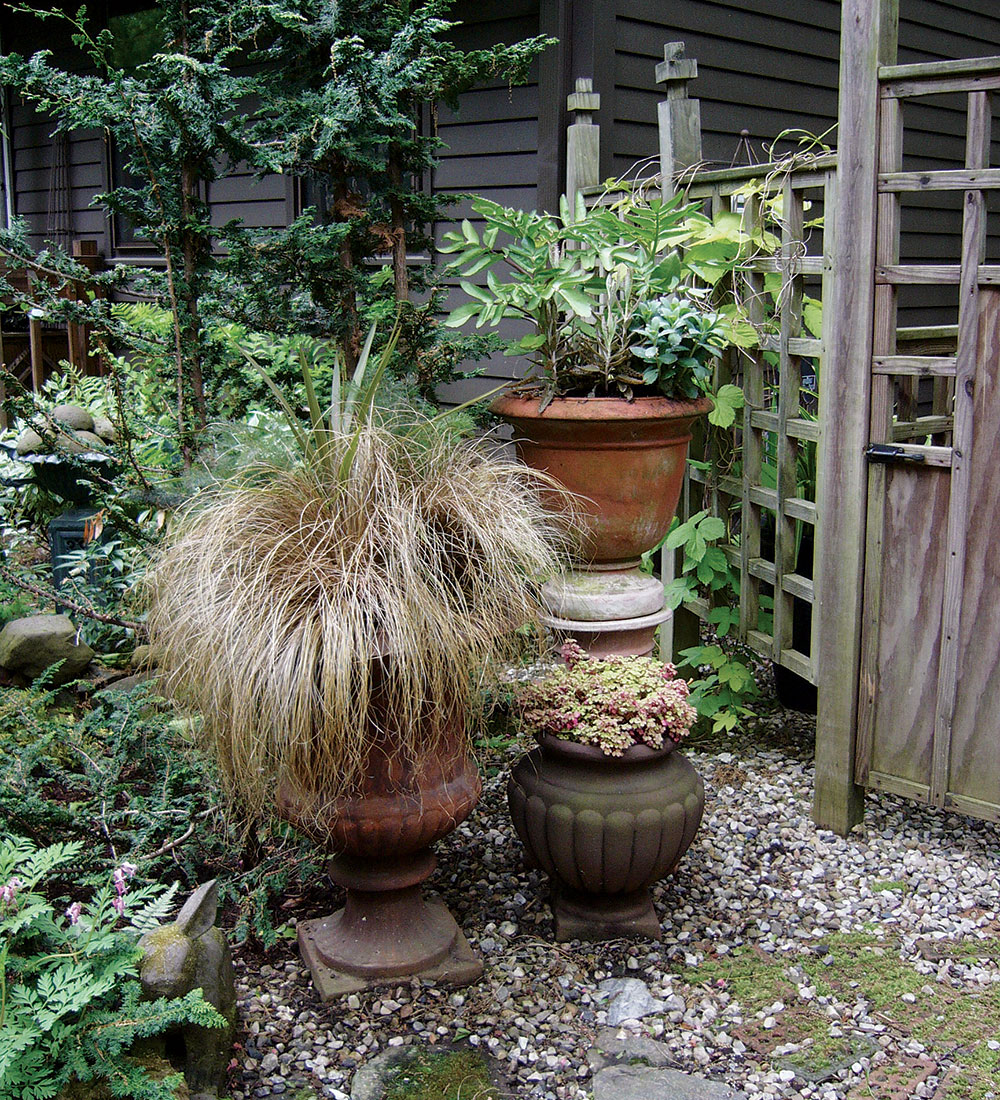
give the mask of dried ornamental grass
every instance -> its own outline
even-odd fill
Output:
[[[371,422],[328,441],[333,461],[286,470],[257,471],[238,485],[223,488],[182,518],[152,574],[149,629],[161,660],[167,693],[203,714],[205,736],[217,755],[230,789],[251,813],[263,809],[283,782],[328,802],[358,786],[371,738],[371,661],[382,657],[379,713],[410,760],[432,751],[456,706],[472,714],[486,670],[513,651],[515,630],[538,616],[537,582],[561,569],[568,542],[566,522],[542,506],[540,494],[554,492],[552,483],[513,461],[502,460],[488,443],[427,429],[406,432]],[[331,479],[329,469],[348,472]]]

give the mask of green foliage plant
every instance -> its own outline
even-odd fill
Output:
[[[56,690],[6,688],[0,695],[0,817],[6,831],[29,839],[39,848],[70,841],[82,845],[72,864],[75,881],[81,888],[98,889],[106,881],[108,861],[127,861],[137,866],[146,880],[178,880],[184,893],[210,878],[218,878],[222,908],[235,940],[269,948],[279,940],[290,911],[279,906],[290,897],[301,897],[321,872],[322,854],[283,823],[266,816],[252,822],[224,813],[218,799],[219,777],[210,760],[195,748],[193,728],[147,686],[126,692],[111,688],[92,697],[77,713],[59,706]]]
[[[158,924],[169,908],[174,891],[152,884],[131,888],[135,867],[123,862],[89,901],[73,900],[64,911],[46,896],[46,888],[78,858],[84,845],[79,842],[57,844],[41,849],[21,837],[0,839],[0,1095],[29,1100],[50,1100],[72,1080],[87,1083],[105,1082],[112,1096],[148,1100],[173,1100],[180,1074],[154,1079],[130,1049],[137,1041],[160,1034],[173,1025],[223,1026],[224,1022],[198,990],[176,999],[143,1000],[138,974],[138,937]]]
[[[545,403],[556,395],[632,396],[647,393],[676,398],[694,397],[710,389],[712,361],[729,345],[753,343],[756,335],[732,300],[713,307],[711,289],[735,268],[748,242],[737,222],[724,218],[715,223],[678,195],[666,201],[632,189],[616,200],[587,207],[580,196],[574,211],[564,199],[558,216],[508,209],[482,197],[473,202],[474,213],[486,223],[481,234],[466,220],[458,233],[446,234],[442,252],[456,254],[449,267],[463,275],[462,287],[471,300],[452,311],[447,324],[457,328],[475,318],[477,327],[495,326],[508,317],[528,321],[532,330],[508,347],[508,354],[529,354],[538,371],[531,381],[542,390]],[[486,270],[486,286],[469,281]],[[498,278],[495,268],[502,263],[507,277]]]
[[[482,81],[521,82],[549,38],[464,52],[451,39],[456,24],[447,17],[453,1],[287,0],[262,5],[253,0],[158,0],[155,10],[116,17],[105,26],[83,8],[31,8],[53,49],[0,56],[0,83],[37,108],[59,134],[93,128],[107,135],[123,174],[95,201],[163,263],[119,264],[94,276],[55,245],[35,251],[22,221],[0,234],[0,249],[11,269],[26,268],[36,277],[30,295],[0,276],[0,290],[26,310],[39,305],[50,320],[87,323],[106,362],[121,354],[143,363],[172,391],[173,427],[185,465],[190,467],[211,418],[240,413],[241,392],[255,381],[219,332],[227,324],[279,338],[303,333],[336,341],[352,371],[371,320],[386,321],[403,309],[399,367],[425,396],[460,372],[462,360],[483,354],[488,340],[457,340],[438,325],[439,299],[429,267],[412,261],[429,252],[429,228],[450,200],[424,192],[423,181],[443,143],[421,117],[441,104],[455,109],[460,93]],[[288,226],[276,229],[214,224],[206,195],[215,181],[246,171],[292,177],[311,202]]]
[[[725,522],[702,509],[683,522],[676,518],[661,545],[665,552],[681,552],[681,572],[665,587],[666,606],[673,610],[704,594],[709,602],[707,621],[715,631],[714,643],[690,647],[680,652],[680,667],[687,667],[697,674],[690,683],[690,701],[700,716],[711,721],[713,733],[731,733],[740,723],[753,716],[752,703],[759,693],[752,669],[736,639],[739,623],[739,577],[719,544],[727,535]],[[647,568],[651,570],[654,550],[645,556]]]
[[[575,641],[569,639],[559,650],[564,661],[537,678],[518,684],[514,691],[515,714],[521,728],[534,734],[549,734],[563,740],[596,746],[607,756],[621,756],[634,744],[659,749],[668,741],[679,742],[687,733],[697,713],[688,701],[688,683],[676,676],[676,668],[651,658],[636,656],[589,657]]]
[[[309,396],[309,423],[294,425],[297,451],[289,465],[248,468],[239,478],[204,494],[174,527],[152,573],[148,626],[163,669],[166,690],[204,716],[203,737],[214,750],[230,791],[253,813],[262,813],[281,784],[331,803],[363,779],[374,696],[373,662],[381,666],[378,695],[382,723],[398,733],[398,753],[414,761],[436,750],[457,712],[471,714],[480,698],[484,671],[518,647],[517,629],[540,613],[535,582],[559,571],[567,541],[565,522],[544,506],[542,491],[555,491],[551,481],[504,457],[486,440],[466,439],[441,420],[411,413],[374,411],[374,394],[392,349],[392,336],[365,380],[341,379],[325,409],[305,368],[302,376]]]

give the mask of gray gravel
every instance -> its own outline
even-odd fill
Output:
[[[597,989],[607,978],[639,978],[662,1007],[638,1020],[626,1020],[615,1033],[656,1039],[674,1068],[702,1075],[753,1097],[802,1097],[843,1100],[875,1067],[922,1054],[917,1041],[892,1035],[862,998],[851,1003],[819,998],[833,1033],[858,1038],[856,1060],[827,1081],[811,1082],[756,1055],[735,1034],[746,1021],[742,1006],[723,989],[700,981],[699,964],[742,945],[753,945],[782,962],[791,996],[765,1010],[764,1028],[797,1003],[818,998],[797,964],[829,933],[880,929],[901,940],[903,954],[930,982],[973,991],[1000,980],[997,963],[920,958],[916,943],[924,938],[997,936],[1000,918],[1000,828],[951,814],[929,811],[890,796],[868,797],[866,823],[847,840],[816,829],[810,818],[813,771],[808,755],[809,722],[800,716],[769,718],[755,740],[784,747],[688,753],[706,781],[708,802],[701,832],[676,874],[653,889],[664,932],[663,943],[553,944],[544,875],[521,868],[520,847],[506,814],[503,771],[487,779],[483,799],[474,816],[438,847],[440,866],[432,881],[485,961],[485,974],[476,986],[456,991],[409,983],[322,1006],[313,995],[306,972],[291,951],[275,967],[238,962],[240,1012],[246,1032],[233,1079],[233,1098],[318,1095],[346,1100],[355,1070],[377,1052],[412,1041],[471,1044],[491,1052],[508,1074],[513,1095],[548,1100],[581,1100],[591,1095],[592,1054],[599,1031],[607,1035],[609,999]],[[912,1095],[932,1098],[939,1082],[931,1074]],[[883,883],[904,883],[905,890],[877,889]]]

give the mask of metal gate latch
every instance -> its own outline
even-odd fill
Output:
[[[919,464],[925,464],[925,455],[921,453],[907,450],[890,444],[880,443],[872,443],[866,448],[865,455],[869,462],[887,464],[900,462],[904,463]]]

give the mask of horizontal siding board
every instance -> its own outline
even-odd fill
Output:
[[[509,154],[497,156],[456,157],[443,160],[434,172],[434,188],[474,190],[481,187],[513,186],[520,187],[537,182],[537,154],[533,152],[521,154]]]
[[[536,117],[508,121],[503,124],[495,123],[488,127],[479,124],[463,125],[453,125],[439,130],[439,137],[447,144],[437,154],[442,161],[457,156],[483,155],[484,141],[488,138],[489,156],[516,153],[528,153],[534,155],[538,148],[538,121]]]

